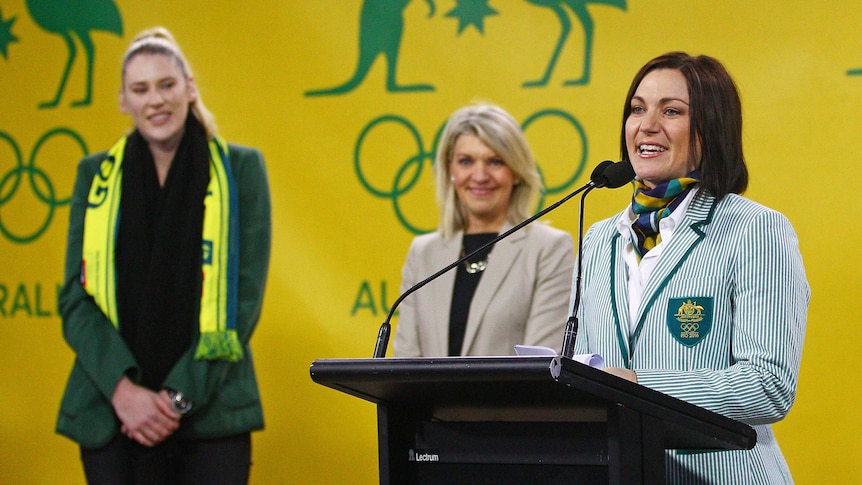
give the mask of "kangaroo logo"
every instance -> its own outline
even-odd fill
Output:
[[[307,91],[305,96],[339,95],[352,91],[363,81],[377,57],[383,54],[387,63],[387,92],[434,91],[434,86],[427,84],[399,85],[396,80],[397,66],[404,23],[403,12],[411,0],[365,0],[361,8],[359,32],[359,57],[353,77],[343,84],[332,88]],[[426,0],[430,8],[429,18],[435,14],[434,0]]]
[[[307,97],[345,94],[357,88],[363,81],[375,60],[382,54],[387,62],[387,91],[391,93],[401,92],[434,91],[434,86],[429,84],[399,85],[395,80],[404,26],[403,12],[411,0],[364,0],[360,15],[359,38],[359,57],[353,77],[343,84],[331,88],[305,91]],[[522,87],[542,87],[548,84],[571,30],[572,23],[564,6],[569,8],[582,25],[585,39],[583,68],[580,77],[563,82],[564,86],[584,85],[589,84],[593,43],[594,23],[587,8],[587,4],[603,4],[626,10],[626,0],[525,0],[530,4],[542,8],[549,8],[556,14],[561,26],[561,31],[543,76],[539,79],[523,82]],[[444,16],[459,18],[458,35],[471,24],[484,35],[484,17],[499,14],[487,5],[489,0],[459,0],[457,6]],[[430,8],[428,18],[434,17],[435,9],[433,0],[425,0]]]
[[[53,99],[39,104],[39,109],[52,108],[57,106],[64,92],[69,75],[77,54],[77,49],[72,34],[79,40],[84,50],[87,64],[86,76],[86,91],[84,97],[71,103],[73,107],[90,106],[92,98],[93,61],[96,49],[90,36],[91,31],[104,31],[123,37],[122,18],[113,0],[67,0],[63,1],[49,0],[25,0],[30,14],[36,24],[45,31],[61,36],[65,42],[68,50],[68,58],[61,77],[57,91]]]

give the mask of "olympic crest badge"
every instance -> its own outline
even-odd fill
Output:
[[[672,336],[682,344],[688,347],[692,347],[704,340],[711,330],[713,317],[713,297],[690,297],[686,298],[671,298],[668,303],[666,323]]]

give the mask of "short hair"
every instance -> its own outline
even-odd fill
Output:
[[[724,66],[713,57],[702,55],[695,57],[683,52],[670,52],[652,59],[639,70],[632,82],[624,105],[621,138],[621,155],[625,161],[629,159],[626,144],[625,123],[631,113],[631,101],[639,85],[645,76],[654,70],[667,69],[680,71],[686,80],[690,99],[690,142],[689,153],[698,154],[697,145],[700,141],[700,159],[694,162],[701,175],[701,187],[719,200],[729,193],[741,194],[746,190],[748,182],[748,172],[745,162],[742,144],[742,115],[741,102],[737,86]]]
[[[135,36],[123,57],[122,63],[121,80],[123,86],[125,86],[125,75],[128,64],[135,57],[140,54],[158,54],[170,57],[181,70],[187,81],[193,77],[190,66],[173,36],[165,27],[157,26],[144,30]],[[189,109],[204,127],[208,137],[216,136],[217,132],[217,127],[214,116],[206,107],[201,98],[200,89],[196,98]]]
[[[466,228],[466,214],[450,179],[449,164],[452,160],[454,147],[459,137],[466,134],[475,136],[500,156],[513,173],[517,182],[512,191],[506,219],[512,225],[522,222],[531,215],[530,210],[531,206],[543,190],[541,179],[533,156],[520,125],[504,110],[498,106],[489,104],[478,104],[462,108],[454,112],[447,121],[438,145],[435,162],[437,186],[437,200],[440,210],[440,221],[438,230],[442,237],[448,239],[458,231]]]

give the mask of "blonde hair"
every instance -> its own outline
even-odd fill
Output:
[[[121,74],[123,86],[125,85],[125,75],[128,64],[134,57],[140,54],[158,54],[170,57],[181,70],[187,81],[193,77],[191,68],[180,48],[170,32],[165,27],[157,26],[144,30],[135,36],[123,57]],[[199,90],[197,97],[191,104],[190,109],[193,114],[204,127],[208,137],[216,136],[217,128],[214,115],[204,106]]]
[[[530,209],[544,189],[534,158],[519,124],[504,110],[498,106],[490,104],[476,104],[459,109],[451,115],[442,133],[436,155],[435,163],[437,186],[437,200],[440,210],[439,232],[443,238],[451,238],[457,231],[466,229],[467,217],[450,178],[449,164],[452,160],[454,146],[461,135],[467,134],[475,136],[500,156],[513,173],[518,182],[513,188],[510,198],[506,221],[513,225],[521,222],[531,215]]]

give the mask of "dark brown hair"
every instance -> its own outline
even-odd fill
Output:
[[[746,190],[748,182],[748,171],[744,159],[742,143],[742,117],[740,97],[735,83],[723,65],[716,59],[703,55],[695,57],[683,52],[672,52],[656,57],[643,66],[635,76],[629,89],[624,106],[621,139],[621,155],[623,160],[629,160],[626,144],[625,125],[631,111],[631,101],[640,83],[648,73],[662,68],[680,71],[686,80],[690,101],[690,142],[689,153],[698,153],[696,143],[700,142],[700,158],[695,164],[700,170],[702,188],[719,200],[729,193],[741,194]]]

